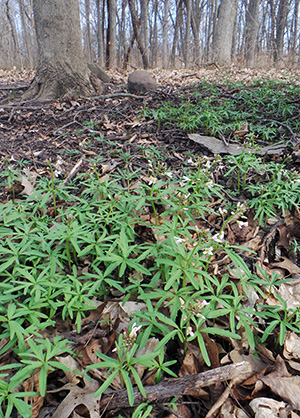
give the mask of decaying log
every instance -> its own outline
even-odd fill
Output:
[[[215,383],[234,379],[239,376],[247,379],[253,372],[251,364],[247,361],[238,363],[217,368],[195,375],[185,376],[181,378],[167,379],[161,383],[153,386],[144,386],[148,398],[143,397],[137,388],[134,388],[134,406],[136,406],[143,402],[161,402],[169,398],[176,397],[180,397],[184,395],[196,396],[197,392],[201,388],[215,384]],[[102,397],[100,406],[102,410],[108,411],[115,410],[117,411],[129,407],[128,399],[126,390],[116,392],[111,396]]]

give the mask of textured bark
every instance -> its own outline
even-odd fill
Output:
[[[255,54],[257,45],[259,25],[259,9],[261,0],[250,0],[246,14],[245,38],[245,54],[246,62],[248,66],[253,66],[255,61]]]
[[[114,0],[107,0],[108,17],[107,46],[107,67],[110,68],[115,68],[116,66],[116,1]]]
[[[276,22],[276,34],[275,41],[274,58],[274,62],[277,63],[279,58],[281,57],[283,53],[283,49],[284,33],[287,22],[287,19],[289,11],[289,0],[280,0]]]
[[[200,388],[229,380],[236,384],[245,380],[253,374],[253,372],[251,364],[247,362],[242,362],[217,368],[195,375],[191,375],[180,378],[172,379],[168,379],[157,385],[144,387],[147,397],[143,398],[138,389],[134,388],[134,406],[146,401],[151,402],[163,402],[170,398],[188,395],[198,397]],[[114,392],[113,396],[108,396],[101,399],[101,408],[105,411],[112,411],[116,412],[129,407],[128,397],[126,391]]]
[[[36,75],[29,89],[23,97],[28,98],[33,97],[40,100],[49,99],[60,97],[66,94],[75,95],[88,95],[92,93],[96,90],[101,90],[101,82],[91,75],[84,58],[82,47],[78,0],[53,0],[49,1],[41,0],[34,0],[33,5],[35,25],[38,48],[38,65]]]
[[[90,15],[90,0],[85,0],[85,5],[86,25],[85,44],[85,51],[86,57],[88,61],[92,61],[93,57],[92,56],[92,47],[91,34]]]
[[[163,68],[167,68],[168,66],[168,25],[169,5],[169,0],[165,0],[164,5],[164,10],[163,25],[162,29],[163,33],[163,37],[162,54],[162,64]]]
[[[25,12],[25,9],[24,0],[18,0],[19,7],[20,11],[21,20],[23,37],[26,53],[26,65],[28,68],[32,68],[32,63],[33,65],[29,38],[29,34],[27,28]]]
[[[144,69],[148,69],[149,67],[149,62],[145,48],[145,47],[142,40],[141,34],[139,28],[139,21],[135,7],[134,0],[128,0],[129,7],[131,15],[133,28],[136,40],[142,57],[143,65]]]
[[[221,0],[218,13],[218,18],[217,20],[215,34],[213,42],[213,56],[215,61],[222,65],[231,65],[231,56],[235,21],[237,12],[238,0]]]
[[[104,69],[104,43],[103,24],[103,18],[104,11],[102,6],[103,2],[101,5],[100,0],[96,0],[96,9],[97,39],[97,61],[100,67]]]

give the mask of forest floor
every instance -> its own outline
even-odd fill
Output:
[[[196,71],[152,71],[159,89],[140,97],[126,96],[127,74],[115,71],[103,94],[89,98],[65,98],[42,103],[20,99],[33,76],[31,72],[0,72],[0,280],[0,374],[8,386],[0,385],[0,416],[31,417],[15,399],[23,399],[22,392],[36,392],[24,400],[32,408],[32,417],[183,417],[221,417],[300,416],[300,335],[300,153],[300,94],[289,99],[289,88],[300,86],[299,73],[270,71],[201,69]],[[232,100],[242,91],[251,91],[253,80],[276,82],[271,90],[286,92],[286,102],[291,102],[280,118],[264,115],[266,104],[252,103],[260,112],[262,121],[257,134],[251,136],[251,124],[232,121],[228,131],[191,125],[190,115],[182,124],[161,105],[185,112],[187,101],[197,112],[197,101],[212,93],[198,87],[204,80],[221,91],[220,98]],[[45,277],[59,276],[62,284],[47,288],[47,296],[43,295],[46,286],[41,272],[52,256],[61,261],[48,269]],[[53,352],[53,361],[33,363],[42,358],[29,341],[47,341],[41,353]],[[246,142],[252,152],[230,153],[228,140],[234,146]],[[65,277],[75,286],[68,295],[61,293]],[[39,327],[31,332],[35,310],[48,317],[39,318]],[[59,228],[65,222],[69,234],[76,222],[74,235],[60,235]],[[211,144],[211,136],[219,140],[220,154]],[[88,286],[96,283],[97,274],[102,277],[101,288]],[[255,146],[271,148],[256,156]],[[271,122],[270,135],[259,134],[267,130],[267,119]],[[73,305],[69,302],[78,290],[79,297]],[[103,366],[88,369],[102,358]],[[57,336],[69,341],[59,347]],[[8,305],[21,312],[14,317]],[[95,228],[102,228],[95,243]],[[21,370],[9,370],[15,362]],[[16,375],[19,383],[9,387]],[[74,371],[72,377],[65,371],[66,367]],[[43,246],[36,236],[45,238]],[[51,326],[40,326],[50,320]],[[101,386],[107,376],[107,387]]]

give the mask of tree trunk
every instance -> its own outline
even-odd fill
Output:
[[[283,53],[283,49],[284,33],[287,22],[287,19],[289,11],[289,0],[280,0],[279,4],[277,17],[276,22],[276,35],[275,40],[274,59],[274,63],[276,64]]]
[[[149,42],[148,31],[149,33],[148,24],[148,10],[149,0],[140,0],[141,17],[140,18],[141,23],[140,28],[141,32],[141,36],[147,58],[148,62],[149,60]]]
[[[36,75],[29,89],[24,96],[26,98],[33,97],[40,100],[49,99],[60,97],[68,93],[72,95],[88,95],[92,93],[96,90],[101,91],[102,83],[93,77],[88,69],[83,53],[81,36],[79,6],[78,0],[33,0],[33,7],[38,49],[38,65]]]
[[[86,27],[85,46],[85,51],[86,57],[88,61],[92,61],[92,49],[91,34],[90,15],[90,0],[85,0],[85,10],[86,20],[85,18],[86,23]]]
[[[255,61],[255,55],[257,44],[259,25],[259,9],[261,0],[250,0],[246,13],[245,36],[245,54],[246,62],[248,66],[253,66]]]
[[[96,0],[96,9],[97,39],[97,59],[98,63],[101,68],[104,68],[104,42],[103,25],[103,21],[102,17],[104,12],[103,9],[100,4],[100,0]]]
[[[190,43],[191,23],[191,0],[185,0],[186,10],[186,30],[184,46],[184,50],[185,54],[184,53],[185,63],[185,68],[189,68],[190,64]]]
[[[114,0],[107,0],[108,16],[108,25],[107,48],[107,67],[110,68],[115,68],[116,66],[116,1]]]
[[[218,19],[217,19],[215,35],[213,42],[213,52],[214,60],[221,65],[231,65],[231,55],[233,40],[235,20],[236,19],[237,9],[238,4],[237,0],[221,0],[218,13]]]
[[[18,0],[20,12],[22,27],[23,39],[25,46],[26,55],[27,59],[26,60],[26,64],[28,68],[32,68],[32,58],[30,44],[29,38],[29,34],[27,28],[26,18],[25,13],[25,9],[24,0]]]
[[[176,20],[174,26],[174,32],[172,49],[171,54],[171,66],[174,67],[175,67],[176,56],[176,52],[179,36],[179,27],[182,23],[182,1],[184,0],[179,0],[177,1],[176,14]]]
[[[165,0],[164,7],[163,25],[162,28],[163,36],[162,55],[162,64],[163,68],[167,68],[168,66],[168,25],[169,5],[169,0]]]
[[[139,20],[136,11],[135,7],[134,0],[128,0],[129,7],[131,15],[133,28],[136,40],[142,57],[143,65],[144,69],[148,69],[149,67],[149,62],[145,48],[145,47],[142,40],[141,35],[139,28]]]

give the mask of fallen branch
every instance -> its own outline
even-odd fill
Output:
[[[197,396],[199,389],[216,383],[234,379],[238,377],[243,377],[246,379],[251,376],[253,372],[251,364],[248,362],[241,362],[217,368],[195,375],[191,375],[180,378],[172,379],[168,379],[157,385],[144,387],[147,397],[143,397],[137,388],[134,388],[134,407],[145,401],[152,402],[161,402],[169,398],[176,397],[180,397],[184,395]],[[111,395],[101,399],[101,410],[105,409],[106,411],[115,410],[117,411],[126,408],[130,407],[128,400],[127,392],[123,390],[115,392],[112,397]]]

